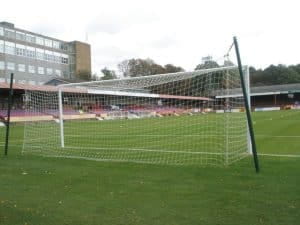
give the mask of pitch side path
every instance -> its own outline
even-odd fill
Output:
[[[294,225],[300,222],[300,111],[290,110],[274,112],[261,112],[253,113],[255,130],[260,155],[261,173],[255,175],[252,158],[248,157],[228,167],[215,167],[158,165],[129,163],[103,162],[86,160],[46,157],[25,154],[21,155],[23,131],[23,125],[12,125],[11,147],[7,158],[3,156],[4,127],[0,127],[0,147],[2,151],[0,159],[0,225],[26,224],[31,225],[66,224],[79,225],[86,224],[90,225],[109,224],[115,225],[140,224],[158,225],[175,224],[179,225],[220,224],[236,225],[275,224]]]

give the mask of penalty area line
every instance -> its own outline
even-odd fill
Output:
[[[300,155],[288,154],[271,154],[273,153],[269,154],[260,153],[257,155],[261,156],[265,156],[278,157],[283,157],[296,158],[300,158]]]

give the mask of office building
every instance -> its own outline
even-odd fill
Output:
[[[0,22],[0,82],[8,82],[11,73],[15,73],[15,83],[24,84],[41,85],[54,78],[64,78],[72,80],[78,79],[91,74],[91,52],[89,44],[77,41],[68,42],[28,31],[17,28],[12,23],[4,22]]]

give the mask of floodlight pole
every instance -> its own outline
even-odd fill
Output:
[[[11,73],[10,78],[10,86],[8,100],[8,106],[7,115],[6,126],[6,130],[5,147],[5,156],[7,156],[8,152],[9,139],[10,125],[10,120],[11,110],[13,98],[13,81],[14,75],[15,74]]]
[[[60,129],[60,133],[61,147],[63,148],[65,147],[64,140],[64,132],[63,111],[63,105],[62,96],[62,92],[61,88],[59,88],[58,92],[58,96],[59,112],[59,119]]]
[[[252,149],[252,153],[254,161],[256,172],[258,173],[260,169],[259,167],[259,163],[257,153],[255,138],[254,133],[253,125],[252,121],[250,108],[249,101],[246,88],[244,76],[242,66],[239,49],[237,39],[238,38],[234,37],[234,43],[236,54],[241,82],[244,99],[245,106],[246,110],[248,126],[251,140]]]

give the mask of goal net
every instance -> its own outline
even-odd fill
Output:
[[[54,156],[81,158],[97,160],[124,161],[170,164],[227,165],[241,159],[249,154],[249,145],[247,121],[241,82],[237,67],[232,66],[194,71],[101,81],[62,85],[63,86],[34,90],[26,90],[25,99],[26,113],[30,119],[25,124],[23,152]],[[244,74],[248,75],[247,67],[244,67]]]

